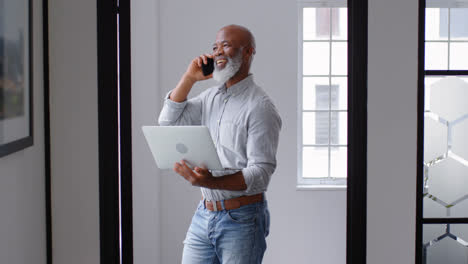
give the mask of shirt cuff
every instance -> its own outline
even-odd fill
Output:
[[[176,109],[183,109],[187,103],[187,100],[185,100],[182,102],[176,102],[170,99],[170,96],[172,92],[172,90],[166,94],[165,101],[165,103],[168,107]]]
[[[245,183],[247,187],[245,191],[244,189],[244,192],[249,193],[252,191],[254,184],[254,176],[251,168],[246,168],[242,169],[242,175],[243,173]]]
[[[164,126],[169,125],[173,125],[176,120],[178,119],[185,107],[187,103],[187,101],[181,102],[179,103],[174,101],[170,99],[170,95],[172,91],[171,91],[169,92],[168,92],[164,100],[164,105],[161,111],[158,121],[160,125]]]

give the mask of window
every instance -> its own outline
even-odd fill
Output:
[[[425,102],[419,102],[422,108],[419,113],[419,124],[424,124],[420,138],[424,138],[418,161],[421,166],[418,171],[418,227],[421,231],[418,236],[417,255],[417,263],[468,263],[468,257],[466,249],[468,245],[468,124],[468,59],[468,1],[455,3],[447,0],[436,3],[427,3],[428,8],[425,8],[425,34],[420,43],[420,48],[424,47],[424,69],[422,79],[425,85],[419,84],[425,95],[419,98]]]
[[[298,155],[298,185],[333,186],[346,186],[347,176],[347,135],[348,129],[347,120],[348,110],[347,103],[348,99],[347,40],[347,12],[346,3],[322,3],[302,3],[299,8],[299,37],[298,114],[299,118]]]
[[[461,70],[468,69],[468,8],[431,8],[426,8],[425,64],[425,70]]]

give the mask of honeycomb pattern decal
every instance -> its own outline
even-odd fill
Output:
[[[435,238],[427,242],[423,246],[422,263],[429,264],[439,264],[443,263],[458,264],[458,263],[463,264],[468,263],[468,256],[467,251],[468,247],[468,243],[466,239],[460,235],[454,230],[457,226],[457,224],[445,224],[443,233]],[[450,255],[450,261],[446,258]],[[464,226],[466,230],[466,225],[458,225],[459,226]]]
[[[468,82],[458,77],[450,76],[435,82],[425,92],[430,94],[429,101],[429,109],[425,110],[424,145],[424,179],[423,183],[424,211],[424,217],[434,217],[438,218],[449,217],[468,217],[468,87]],[[451,232],[451,224],[445,224],[445,233],[423,244],[423,263],[427,263],[427,257],[431,250],[437,251],[438,244],[442,247],[454,243],[463,249],[463,257],[468,260],[468,242]],[[454,242],[441,242],[445,239],[449,239]]]

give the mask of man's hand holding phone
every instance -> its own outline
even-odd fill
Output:
[[[190,91],[192,87],[197,81],[206,80],[212,78],[212,74],[214,67],[213,55],[209,54],[203,54],[193,59],[189,65],[186,71],[180,80],[175,89],[171,91],[170,98],[171,100],[177,102],[182,102],[186,100],[187,96]]]
[[[212,73],[214,69],[214,66],[213,55],[209,54],[203,54],[193,59],[188,67],[186,72],[184,75],[188,78],[195,82],[212,78]]]

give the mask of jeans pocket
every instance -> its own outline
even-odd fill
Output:
[[[227,211],[227,214],[231,220],[237,223],[250,223],[255,222],[258,213],[257,206],[253,205],[254,206],[248,205],[246,206],[240,207],[240,208]]]
[[[198,203],[197,210],[198,210],[204,207],[204,200],[202,200]]]

